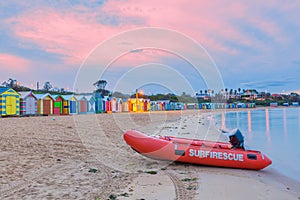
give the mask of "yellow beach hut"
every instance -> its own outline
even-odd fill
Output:
[[[15,116],[20,114],[20,110],[19,106],[20,102],[20,94],[11,88],[4,87],[0,87],[0,116]]]
[[[129,98],[131,99],[128,99],[130,105],[129,110],[129,111],[138,112],[144,112],[144,99],[140,98],[139,99],[133,98]]]

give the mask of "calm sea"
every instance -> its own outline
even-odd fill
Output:
[[[258,110],[253,110],[233,112],[228,111],[224,114],[218,115],[215,118],[218,124],[229,129],[238,128],[240,129],[245,137],[245,145],[247,149],[252,149],[259,150],[266,154],[273,162],[270,167],[274,168],[283,174],[300,182],[300,108],[295,107],[293,108],[270,108]]]

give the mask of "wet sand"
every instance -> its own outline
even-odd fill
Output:
[[[89,115],[7,118],[0,118],[0,199],[147,199],[200,199],[204,198],[211,199],[300,199],[300,183],[283,176],[270,167],[260,171],[256,171],[211,167],[164,161],[159,161],[146,158],[133,151],[123,140],[123,132],[129,129],[136,129],[149,134],[171,135],[190,138],[198,138],[225,142],[226,138],[219,134],[217,129],[220,125],[213,124],[208,111],[198,110],[189,110],[187,111],[152,112],[146,113],[124,113]]]

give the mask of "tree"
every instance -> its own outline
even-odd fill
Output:
[[[18,81],[16,79],[10,78],[8,80],[3,82],[2,84],[5,88],[6,87],[14,88],[18,86]]]
[[[105,80],[100,80],[96,81],[93,85],[96,87],[96,91],[95,92],[102,96],[102,97],[111,95],[110,91],[106,90],[105,91],[106,84],[107,86],[107,81]]]
[[[184,102],[187,103],[196,103],[197,102],[197,98],[192,97],[191,95],[187,94],[184,92],[182,92],[181,96],[178,96],[178,101]]]
[[[105,90],[106,84],[107,86],[107,81],[105,80],[99,80],[97,81],[93,84],[96,88],[96,90]]]
[[[44,84],[43,89],[48,92],[48,91],[52,89],[52,86],[50,82],[48,81],[47,80]]]

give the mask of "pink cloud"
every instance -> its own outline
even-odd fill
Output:
[[[111,62],[111,66],[116,67],[122,66],[126,66],[133,67],[141,65],[148,63],[160,63],[163,61],[160,59],[165,58],[169,58],[176,57],[176,55],[174,55],[170,52],[164,51],[165,50],[147,48],[146,49],[138,50],[122,55],[116,59],[112,64]]]
[[[226,4],[226,8],[219,3],[207,1],[206,2],[200,1],[195,1],[192,3],[187,3],[184,1],[172,1],[161,4],[159,0],[147,1],[130,0],[125,2],[120,3],[119,1],[109,1],[103,9],[105,12],[124,17],[139,18],[143,20],[146,26],[154,26],[177,30],[195,39],[203,45],[219,51],[232,54],[236,54],[236,50],[222,44],[219,40],[234,40],[243,45],[251,45],[252,41],[241,33],[231,25],[229,18],[242,18],[246,9],[247,9],[245,5],[237,3],[230,3]]]
[[[123,31],[142,26],[161,27],[176,30],[194,39],[204,46],[217,52],[233,55],[238,54],[240,50],[226,44],[226,42],[233,42],[239,45],[250,47],[264,48],[260,41],[248,35],[242,33],[232,20],[243,20],[247,23],[251,23],[258,27],[267,34],[272,35],[275,39],[280,32],[274,22],[268,22],[263,20],[259,17],[248,18],[255,6],[251,4],[246,4],[230,1],[226,2],[226,7],[221,3],[214,1],[194,1],[187,3],[184,1],[166,1],[162,4],[160,0],[146,1],[132,0],[126,1],[112,0],[107,2],[101,7],[91,9],[86,7],[76,7],[72,10],[65,12],[48,8],[30,12],[7,20],[6,23],[10,24],[16,36],[23,40],[31,42],[47,52],[60,55],[66,65],[80,64],[98,44],[115,35]],[[116,17],[119,22],[113,25],[99,22],[99,18],[112,17]],[[140,58],[142,61],[147,58]]]
[[[50,53],[53,53],[61,55],[66,64],[80,64],[92,49],[98,44],[112,35],[120,31],[121,28],[110,27],[104,26],[98,23],[92,14],[78,14],[70,12],[66,13],[60,12],[50,9],[36,11],[12,18],[6,21],[7,23],[11,24],[15,34],[21,39],[34,43],[42,49]]]
[[[157,26],[165,28],[175,29],[194,37],[202,43],[229,52],[235,51],[222,46],[212,37],[207,37],[213,32],[217,33],[225,22],[214,19],[214,15],[206,11],[208,6],[214,9],[214,4],[208,3],[201,5],[188,6],[185,2],[176,3],[176,6],[169,6],[166,8],[160,2],[134,1],[127,2],[111,1],[107,2],[103,9],[99,13],[95,12],[87,12],[87,8],[82,7],[77,9],[81,11],[81,14],[75,12],[61,12],[50,9],[45,9],[23,14],[23,15],[9,19],[6,23],[11,23],[16,35],[20,38],[32,42],[48,52],[63,55],[66,63],[71,64],[80,63],[96,45],[108,38],[122,31],[137,27],[130,19],[137,19],[143,22],[145,26]],[[103,25],[96,20],[99,15],[115,15],[128,22],[117,26]],[[231,36],[235,34],[228,30],[223,32]],[[202,11],[206,12],[196,17],[192,16]],[[198,29],[196,27],[190,24],[197,24]],[[199,7],[200,10],[194,9]]]
[[[162,4],[160,0],[146,1],[133,0],[123,1],[112,0],[107,2],[103,9],[107,13],[109,13],[126,18],[137,18],[144,22],[146,26],[153,26],[172,29],[179,31],[193,38],[202,44],[203,46],[224,54],[235,55],[241,50],[227,44],[232,43],[241,46],[258,49],[266,49],[265,44],[257,39],[256,35],[247,34],[241,29],[240,24],[236,24],[237,20],[245,26],[249,25],[258,29],[270,37],[282,42],[282,31],[278,27],[277,20],[265,18],[263,8],[268,8],[273,7],[280,11],[281,7],[275,2],[262,4],[258,7],[256,2],[246,4],[241,2],[231,1],[222,2],[214,1],[191,1],[188,3],[185,1],[166,1]]]
[[[0,54],[0,64],[1,74],[5,74],[5,72],[24,72],[29,69],[28,68],[30,64],[30,61],[26,59],[14,55],[8,54]]]
[[[111,25],[103,25],[97,21],[97,14],[92,12],[88,13],[86,8],[82,7],[77,8],[82,11],[82,14],[77,14],[74,12],[63,13],[49,9],[42,11],[37,11],[7,20],[6,22],[12,25],[14,32],[21,40],[25,40],[31,42],[47,52],[57,54],[61,56],[65,64],[70,65],[80,65],[95,47],[111,37],[120,33],[120,32],[136,28],[136,25],[132,24],[121,24],[117,26]],[[140,63],[153,60],[148,54],[142,53],[134,53],[134,56],[129,56],[132,54],[129,54],[122,56],[123,65],[122,66],[136,63]],[[155,53],[154,60],[158,59],[159,55]]]

